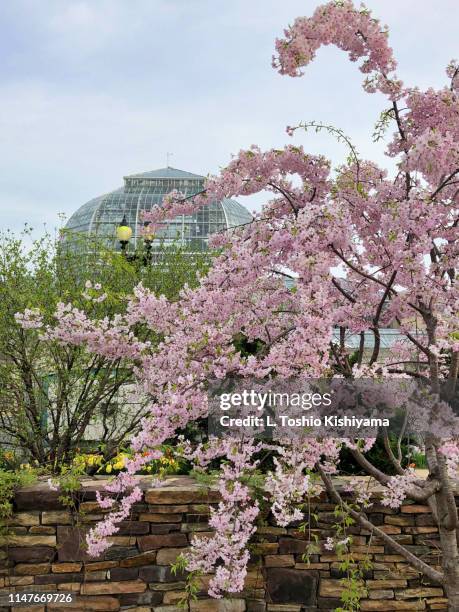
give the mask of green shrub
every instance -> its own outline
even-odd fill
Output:
[[[26,468],[19,471],[9,471],[0,469],[0,533],[5,533],[7,530],[7,524],[8,520],[11,516],[13,509],[13,499],[15,491],[17,488],[31,484],[36,480],[36,471],[30,468]]]

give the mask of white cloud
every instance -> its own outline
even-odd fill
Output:
[[[91,197],[119,186],[124,174],[165,166],[166,151],[173,151],[172,165],[197,172],[215,172],[241,148],[257,142],[263,149],[288,142],[284,126],[303,120],[318,119],[344,128],[364,155],[386,164],[381,147],[370,143],[373,124],[386,102],[380,97],[366,95],[361,88],[362,74],[336,49],[322,49],[301,80],[278,76],[269,66],[275,38],[295,16],[312,12],[318,2],[310,0],[233,0],[224,3],[211,0],[58,0],[17,0],[14,5],[0,4],[0,43],[3,60],[0,70],[0,162],[3,172],[0,181],[0,206],[9,225],[21,225],[24,219],[45,220],[53,226],[60,211],[69,213]],[[399,61],[399,75],[409,84],[441,86],[445,81],[443,69],[451,57],[458,56],[456,27],[458,8],[456,0],[443,0],[420,9],[419,2],[412,0],[380,2],[371,0],[366,3],[390,25],[392,43]],[[327,136],[302,135],[295,139],[311,151],[330,155],[336,165],[345,156],[345,149]]]

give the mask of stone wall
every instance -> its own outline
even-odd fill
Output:
[[[96,489],[103,486],[101,479],[84,481],[79,501],[78,526],[68,510],[62,507],[55,493],[44,482],[18,491],[15,498],[15,512],[10,525],[7,540],[0,549],[0,597],[10,593],[74,593],[74,603],[27,607],[0,607],[0,612],[8,610],[39,612],[65,610],[112,611],[128,609],[134,612],[181,612],[185,609],[194,612],[315,612],[333,610],[340,606],[341,578],[340,563],[337,556],[323,548],[305,564],[302,559],[306,544],[305,536],[294,527],[278,528],[270,520],[258,530],[251,548],[252,558],[244,592],[226,600],[210,600],[206,593],[206,576],[199,580],[202,588],[198,600],[183,608],[178,605],[184,594],[184,576],[173,575],[169,566],[189,544],[191,537],[209,534],[207,523],[209,507],[219,501],[216,490],[203,488],[187,477],[169,477],[160,488],[148,488],[149,479],[141,481],[145,499],[135,507],[131,521],[124,522],[111,547],[101,559],[88,558],[84,548],[84,531],[103,516],[95,498]],[[361,603],[362,611],[383,610],[446,610],[446,601],[441,586],[430,584],[376,538],[353,526],[352,556],[357,561],[370,557],[373,566],[364,574],[368,595]],[[371,521],[434,565],[439,563],[437,529],[427,507],[406,502],[398,512],[381,506],[376,499],[368,514]],[[313,501],[312,510],[319,516],[312,528],[322,542],[334,532],[329,529],[335,521],[333,506],[323,499]]]

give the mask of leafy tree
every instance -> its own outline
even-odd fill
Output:
[[[7,231],[0,235],[0,429],[1,443],[6,450],[20,449],[33,459],[58,471],[63,463],[69,460],[77,447],[87,444],[88,436],[94,440],[108,458],[139,429],[141,419],[145,412],[145,398],[128,402],[134,380],[132,362],[92,354],[83,347],[69,346],[51,338],[46,338],[33,321],[52,322],[59,303],[86,309],[92,316],[113,318],[125,309],[127,297],[139,282],[170,299],[175,299],[185,283],[196,284],[198,272],[206,269],[208,256],[186,254],[179,247],[160,248],[155,257],[155,264],[147,266],[128,262],[119,254],[108,251],[96,240],[66,234],[57,240],[48,234],[36,240],[27,228],[19,237]],[[139,323],[135,329],[145,341],[158,342],[159,336]],[[18,313],[28,312],[32,322],[24,325]],[[127,337],[118,342],[128,342]]]

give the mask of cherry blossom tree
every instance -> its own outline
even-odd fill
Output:
[[[175,192],[144,218],[153,225],[177,214],[186,214],[215,199],[268,192],[268,202],[250,224],[218,235],[213,242],[222,252],[197,289],[184,288],[178,300],[170,301],[138,286],[125,314],[111,321],[92,320],[82,311],[70,306],[59,310],[56,325],[45,330],[47,335],[63,343],[81,344],[112,359],[127,358],[135,362],[139,391],[150,398],[149,415],[132,444],[138,453],[99,501],[114,511],[89,534],[89,552],[100,554],[140,493],[133,475],[144,462],[159,454],[159,445],[208,413],[207,381],[231,376],[250,377],[398,377],[419,379],[432,397],[431,415],[447,414],[448,434],[433,426],[424,437],[429,476],[423,480],[404,466],[400,445],[395,451],[386,437],[386,448],[396,476],[386,474],[366,457],[374,440],[322,439],[306,438],[302,444],[210,439],[195,447],[185,443],[184,453],[203,468],[216,458],[224,458],[219,485],[223,500],[210,519],[216,535],[198,539],[185,560],[189,571],[213,572],[209,592],[214,596],[242,590],[248,559],[247,544],[254,531],[259,508],[244,477],[258,466],[260,451],[268,447],[275,455],[274,469],[267,475],[265,486],[277,522],[282,526],[303,516],[303,497],[323,491],[355,521],[408,561],[421,574],[446,588],[450,611],[459,609],[458,515],[454,493],[459,457],[459,422],[447,406],[456,393],[459,365],[457,261],[459,248],[459,64],[453,61],[447,66],[448,85],[439,90],[407,87],[395,75],[396,64],[386,30],[368,11],[346,0],[318,6],[312,17],[299,17],[277,42],[273,67],[292,77],[300,76],[322,45],[335,45],[359,63],[367,93],[382,92],[388,101],[377,130],[395,129],[385,153],[396,161],[396,175],[363,158],[339,129],[327,128],[349,146],[349,158],[334,173],[328,160],[292,144],[263,152],[257,145],[236,155],[219,176],[208,179],[205,192],[187,200]],[[356,463],[384,489],[383,503],[397,508],[406,498],[429,505],[438,525],[443,567],[432,567],[365,517],[368,497],[356,480],[345,496],[335,486],[333,475],[339,471],[340,448],[347,446]],[[406,343],[394,348],[390,359],[382,359],[381,329],[397,325]],[[163,340],[153,348],[137,339],[133,330],[138,323],[149,325]],[[234,339],[242,334],[248,343],[258,343],[259,349],[251,354],[242,351]],[[347,333],[360,335],[360,346],[355,352],[346,348]],[[312,125],[307,123],[286,129],[290,137]],[[365,331],[371,331],[374,340],[368,354]],[[287,287],[284,276],[295,277],[294,291]],[[325,547],[347,545],[330,538]]]

